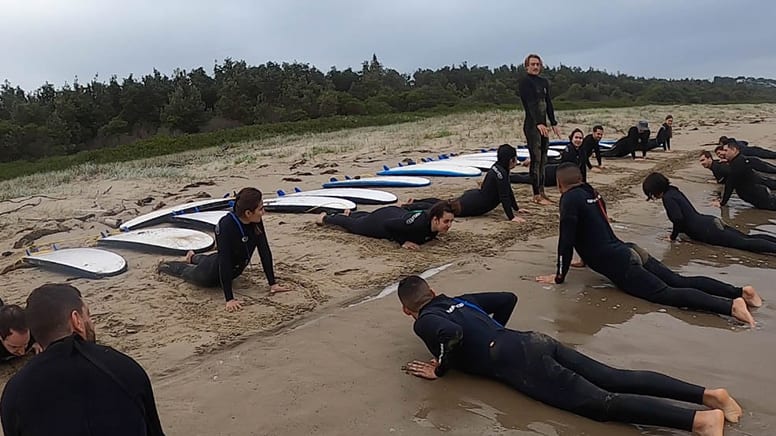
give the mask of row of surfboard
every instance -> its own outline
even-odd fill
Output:
[[[332,179],[323,185],[323,189],[304,191],[297,189],[289,194],[279,190],[277,197],[263,200],[266,211],[278,213],[301,213],[340,212],[357,209],[357,204],[391,204],[398,200],[393,193],[367,188],[374,187],[420,187],[429,185],[431,180],[418,176],[475,177],[492,166],[496,159],[496,152],[492,150],[454,156],[441,155],[436,159],[423,159],[421,163],[385,168],[375,177]],[[222,198],[200,200],[158,210],[136,217],[120,225],[121,232],[116,234],[104,233],[97,239],[97,245],[120,248],[148,250],[170,254],[183,254],[189,251],[197,253],[210,250],[215,242],[214,237],[202,230],[212,232],[234,203],[234,197],[226,196]],[[89,247],[60,249],[54,244],[51,250],[29,250],[23,260],[31,264],[77,274],[89,278],[99,278],[117,275],[126,271],[127,265],[123,257],[110,251]],[[523,160],[528,156],[527,150],[518,147],[518,159]],[[550,158],[559,156],[558,150],[550,150]],[[169,224],[180,227],[151,227],[161,224]],[[562,148],[564,144],[551,144],[551,147]]]

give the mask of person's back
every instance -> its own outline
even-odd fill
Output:
[[[701,240],[702,236],[701,232],[709,226],[714,224],[715,217],[699,213],[686,196],[677,188],[670,185],[662,196],[662,202],[668,217],[674,226],[671,236],[672,241],[676,238],[681,231],[694,239]]]
[[[489,212],[495,208],[501,203],[503,207],[508,219],[512,219],[514,216],[511,211],[517,211],[517,206],[509,179],[509,171],[497,163],[492,166],[487,172],[479,189],[473,189],[465,191],[459,199],[461,207],[461,212],[458,216],[464,217],[473,216],[479,216]]]
[[[75,337],[69,337],[47,346],[46,351],[36,356],[7,383],[2,400],[2,422],[5,435],[48,436],[110,435],[115,436],[162,435],[157,416],[156,423],[146,421],[146,413],[152,411],[156,414],[150,391],[150,383],[143,369],[129,357],[110,348],[87,342]]]
[[[762,190],[767,190],[760,177],[752,169],[747,158],[743,154],[739,154],[734,158],[729,161],[730,173],[728,177],[728,181],[732,187],[741,199],[754,205],[758,205]],[[730,189],[726,186],[725,193]]]

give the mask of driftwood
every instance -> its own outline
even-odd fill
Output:
[[[4,200],[0,201],[0,203],[4,202],[13,203],[17,204],[22,202],[31,200],[35,198],[43,198],[55,200],[66,200],[65,198],[61,198],[48,196],[44,195],[34,195],[36,196],[31,196],[29,197],[16,200]]]
[[[10,265],[8,265],[1,270],[0,271],[0,275],[3,275],[9,272],[19,269],[26,268],[30,268],[34,267],[34,266],[24,261],[24,259],[20,259]]]
[[[18,211],[26,207],[34,207],[40,204],[42,200],[40,200],[36,203],[28,203],[20,206],[14,209],[13,209],[6,211],[0,212],[0,215],[3,215],[13,213]]]
[[[180,191],[184,191],[189,189],[190,188],[195,188],[201,186],[211,186],[215,185],[215,181],[202,181],[200,182],[196,182],[191,184],[185,185],[182,189],[181,187]]]
[[[296,182],[301,182],[302,180],[303,179],[292,177],[286,177],[281,179],[283,180],[281,181]]]
[[[13,248],[16,249],[22,248],[26,246],[32,245],[36,240],[42,237],[71,230],[69,227],[58,225],[57,228],[51,229],[40,229],[31,231],[15,242]]]

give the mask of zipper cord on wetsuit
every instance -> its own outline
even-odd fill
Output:
[[[240,230],[241,236],[241,240],[243,243],[247,258],[246,260],[249,264],[250,260],[250,253],[247,247],[247,244],[249,239],[245,232],[242,224],[233,212],[229,212],[229,214],[235,222]]]

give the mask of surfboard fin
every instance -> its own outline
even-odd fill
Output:
[[[287,194],[282,190],[277,190],[276,192],[279,197],[285,196]]]
[[[303,191],[298,187],[296,187],[295,186],[294,191],[298,193]]]

